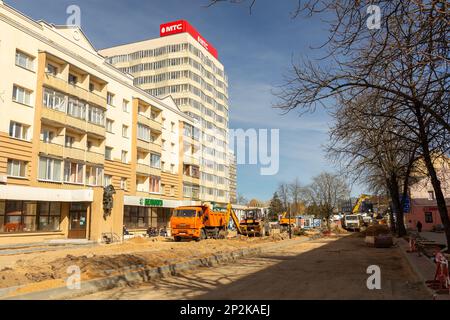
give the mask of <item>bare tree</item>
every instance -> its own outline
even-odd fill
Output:
[[[305,188],[305,194],[311,205],[318,207],[322,217],[326,218],[328,230],[330,227],[330,218],[334,211],[338,209],[339,203],[341,200],[349,197],[349,188],[345,181],[339,176],[335,174],[324,172],[313,178],[313,180],[311,184]]]
[[[290,205],[290,200],[289,185],[283,182],[284,183],[280,183],[278,189],[278,194],[281,201],[283,205],[284,211],[287,211]]]

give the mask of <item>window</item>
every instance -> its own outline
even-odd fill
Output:
[[[64,180],[65,182],[81,184],[83,183],[83,175],[84,165],[80,163],[65,161],[64,166]]]
[[[16,65],[29,70],[33,70],[33,64],[34,58],[29,55],[24,53],[25,52],[17,51],[16,52]]]
[[[104,175],[104,186],[106,187],[110,185],[112,185],[112,176],[110,175]]]
[[[128,101],[124,99],[123,101],[123,105],[122,105],[124,113],[125,112],[129,112],[129,101]]]
[[[23,104],[28,105],[32,104],[31,103],[31,90],[25,89],[16,85],[14,85],[13,88],[13,101]]]
[[[428,191],[428,200],[435,200],[434,192],[432,191]]]
[[[124,190],[127,190],[127,179],[125,178],[121,178],[120,183],[120,188]]]
[[[104,126],[105,124],[105,111],[101,108],[93,106],[89,106],[88,119],[89,122],[97,125]]]
[[[109,147],[105,147],[105,159],[108,160],[112,160],[112,152],[113,148]]]
[[[114,121],[110,119],[106,119],[106,131],[110,133],[113,133],[113,125]]]
[[[109,92],[107,94],[107,104],[111,106],[114,106],[114,94],[113,94]]]
[[[122,127],[122,135],[124,138],[128,138],[128,126],[124,125]]]
[[[150,188],[149,192],[154,193],[160,193],[160,177],[154,176],[150,176]]]
[[[122,151],[121,154],[121,160],[123,163],[127,163],[127,158],[128,152],[126,151]]]
[[[62,162],[61,160],[51,159],[53,158],[40,157],[39,162],[39,179],[42,180],[52,181],[59,182],[61,181],[61,168]]]
[[[4,216],[2,212],[2,217],[4,221],[2,224],[2,232],[31,232],[36,231],[36,208],[37,204],[34,202],[12,201],[6,201],[5,205]]]
[[[87,166],[86,169],[86,184],[93,186],[101,186],[102,184],[103,170],[104,169],[99,167]]]
[[[154,110],[152,110],[151,113],[151,119],[156,120],[158,116],[158,112]]]
[[[41,134],[41,141],[43,141],[45,143],[52,143],[52,142],[54,138],[54,132],[48,129],[42,129]]]
[[[425,212],[425,223],[433,223],[433,217],[432,212]]]
[[[73,117],[85,120],[86,116],[86,104],[78,100],[73,98],[69,98],[68,100],[68,104],[67,113]]]
[[[62,93],[46,88],[44,88],[43,101],[43,105],[48,108],[63,112],[66,112],[66,97]]]
[[[173,122],[171,122],[171,132],[174,133],[175,131],[175,123]]]
[[[28,134],[29,126],[27,126],[23,124],[11,121],[10,124],[9,132],[9,136],[15,138],[25,140],[29,139],[28,138]]]
[[[137,135],[138,139],[140,139],[149,142],[151,138],[151,131],[149,127],[138,123],[138,130]]]
[[[58,231],[60,227],[61,207],[61,203],[57,202],[38,202],[38,231]]]
[[[58,68],[55,66],[49,63],[48,63],[46,68],[46,72],[47,74],[51,74],[52,76],[56,76],[58,72]]]
[[[89,86],[89,91],[91,92],[95,90],[95,85],[92,83],[90,83]]]
[[[78,77],[74,75],[69,73],[68,80],[69,84],[76,85],[78,81]]]
[[[153,154],[152,152],[150,160],[150,166],[154,168],[160,169],[161,167],[161,156],[158,154]]]
[[[75,142],[75,138],[71,136],[68,136],[68,134],[65,138],[65,147],[68,148],[73,148],[73,146]]]
[[[24,161],[9,159],[8,158],[7,165],[7,175],[11,177],[25,177],[26,173],[26,169],[27,163]]]

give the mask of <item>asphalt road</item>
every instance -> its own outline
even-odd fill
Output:
[[[177,299],[310,299],[431,299],[425,287],[421,284],[397,248],[381,249],[369,248],[364,245],[364,238],[353,235],[332,239],[321,239],[268,252],[260,256],[241,259],[236,262],[209,268],[201,268],[187,272],[179,276],[155,280],[138,286],[116,288],[111,290],[97,293],[79,298],[80,299]],[[380,266],[381,276],[381,289],[368,290],[366,282],[369,276],[366,269],[371,265]]]

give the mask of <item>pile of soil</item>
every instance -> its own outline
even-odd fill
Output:
[[[390,231],[388,226],[386,225],[372,225],[368,227],[363,231],[361,233],[364,237],[367,236],[371,236],[386,235],[390,234]]]

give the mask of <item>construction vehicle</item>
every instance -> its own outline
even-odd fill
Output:
[[[279,220],[279,224],[282,230],[285,230],[289,228],[289,224],[293,228],[297,227],[296,226],[296,219],[293,217],[289,218],[287,212],[284,212],[280,218]]]
[[[357,231],[359,232],[365,224],[364,223],[362,216],[358,214],[353,214],[351,215],[347,215],[344,217],[345,229],[348,230]]]
[[[262,208],[249,208],[244,210],[243,215],[239,223],[241,230],[242,234],[248,236],[263,236],[268,234],[269,230],[268,221],[266,221],[267,216]]]
[[[366,217],[366,221],[364,221],[364,217],[361,214],[361,210],[364,209],[366,200],[370,199],[372,197],[365,194],[361,194],[357,200],[352,210],[351,214],[345,215],[342,219],[342,227],[347,230],[359,231],[363,225],[369,224],[367,222],[371,221],[371,216],[370,218],[367,214],[363,215]]]
[[[213,211],[209,205],[185,206],[179,207],[175,209],[171,218],[170,221],[172,235],[175,241],[179,241],[182,239],[192,239],[198,241],[203,239],[225,237],[227,233],[229,223],[231,218],[235,225],[239,234],[242,234],[238,219],[230,204],[228,204],[226,211]]]

